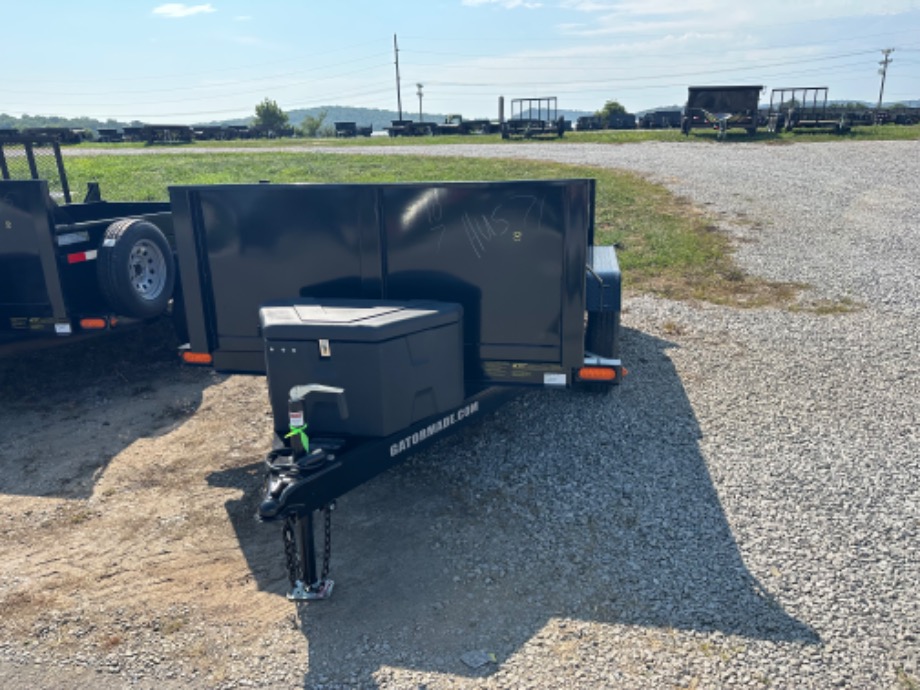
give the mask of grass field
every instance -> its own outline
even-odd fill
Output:
[[[410,156],[332,156],[313,152],[291,153],[264,152],[224,153],[215,150],[214,154],[181,154],[141,156],[69,156],[67,163],[74,189],[81,189],[89,179],[98,181],[107,200],[166,200],[168,185],[260,182],[319,182],[330,183],[580,178],[597,179],[596,234],[599,244],[617,244],[627,291],[644,291],[676,298],[746,306],[788,303],[797,293],[796,286],[764,282],[742,272],[733,261],[731,243],[703,214],[657,185],[631,173],[540,162],[459,158],[430,158]]]

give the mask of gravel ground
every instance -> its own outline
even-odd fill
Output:
[[[186,687],[575,688],[920,688],[920,406],[920,235],[920,142],[871,142],[783,146],[694,144],[462,146],[425,149],[432,155],[516,156],[636,170],[695,202],[737,238],[742,267],[767,278],[808,283],[807,299],[852,300],[863,308],[830,315],[769,309],[738,310],[634,296],[625,301],[623,357],[632,374],[609,398],[543,391],[520,397],[487,420],[343,498],[335,519],[337,586],[333,599],[302,611],[299,621],[265,630],[265,644],[220,683],[178,675]],[[18,666],[49,659],[0,644],[0,682],[16,678]],[[98,688],[121,687],[175,678],[149,669],[143,673],[95,676]],[[414,147],[366,149],[376,154],[422,153]]]

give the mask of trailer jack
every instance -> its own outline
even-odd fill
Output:
[[[321,573],[317,576],[313,511],[301,516],[295,515],[289,516],[285,521],[282,534],[289,578],[293,589],[286,595],[288,600],[296,602],[307,602],[325,599],[331,596],[335,581],[328,578],[329,565],[331,554],[331,514],[335,504],[329,504],[323,509],[324,517],[324,543],[322,568]]]

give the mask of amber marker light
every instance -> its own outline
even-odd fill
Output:
[[[187,351],[182,353],[181,357],[184,362],[189,364],[208,365],[212,364],[212,356],[208,353],[204,353]]]
[[[578,373],[579,380],[590,381],[612,381],[616,379],[616,370],[612,368],[602,367],[587,367],[582,367]]]
[[[100,330],[108,328],[108,323],[105,318],[82,318],[79,322],[81,328],[85,330]]]

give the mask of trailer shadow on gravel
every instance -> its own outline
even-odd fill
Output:
[[[0,474],[0,494],[73,499],[85,499],[92,494],[95,484],[112,459],[138,439],[164,435],[191,416],[200,406],[203,390],[216,380],[212,371],[181,367],[176,354],[177,339],[170,322],[165,319],[140,325],[120,332],[0,358],[0,386],[3,392],[0,413],[0,445],[3,449],[3,470]]]
[[[700,430],[680,379],[666,353],[673,344],[628,328],[624,333],[624,358],[632,372],[624,385],[607,397],[550,391],[525,394],[491,416],[340,499],[333,520],[332,576],[337,584],[330,600],[303,606],[297,613],[309,648],[305,686],[346,682],[364,687],[382,682],[393,667],[472,677],[488,675],[535,645],[558,647],[560,665],[578,662],[580,648],[591,657],[592,635],[578,628],[578,621],[731,636],[788,643],[818,644],[816,631],[783,610],[782,604],[746,569],[699,447]],[[287,587],[279,528],[254,522],[260,468],[254,466],[211,475],[209,482],[245,488],[244,498],[226,505],[259,588],[281,594]],[[470,667],[477,655],[483,666]]]

